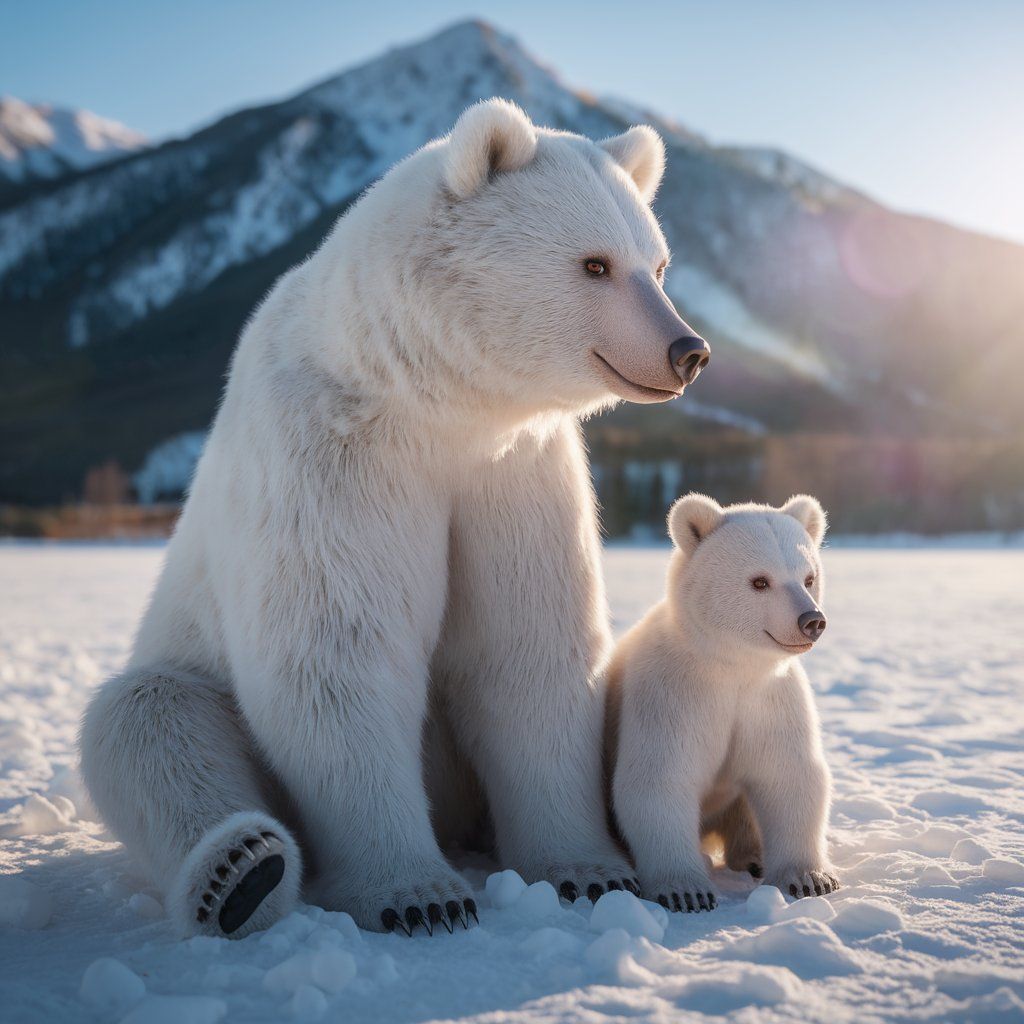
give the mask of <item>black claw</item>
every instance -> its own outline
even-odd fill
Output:
[[[440,905],[436,903],[431,903],[427,909],[428,919],[433,927],[438,924],[442,924],[450,934],[453,930],[450,923],[448,922]]]
[[[671,895],[674,910],[677,912],[682,912],[683,908],[680,898],[678,893],[673,892]]]
[[[640,897],[640,890],[639,888],[632,879],[623,879],[622,883],[624,888],[636,897]]]
[[[381,923],[387,932],[392,932],[399,923],[399,915],[393,908],[388,908],[381,912]]]
[[[240,859],[242,855],[241,851],[236,849],[232,849],[228,855],[228,859],[230,864],[234,865]]]
[[[607,883],[607,887],[608,891],[621,891],[624,889],[620,881],[612,879]]]
[[[687,912],[690,913],[697,912],[693,899],[690,893],[683,893]]]
[[[809,885],[803,884],[803,896],[808,898],[811,894],[811,891]]]
[[[203,902],[207,908],[212,907],[213,902],[213,897],[209,892],[205,892],[202,897]]]
[[[423,925],[425,929],[429,931],[423,914],[419,907],[414,906],[407,908],[404,916],[410,935],[418,925]]]
[[[463,917],[463,912],[459,903],[453,899],[446,902],[445,908],[450,922],[453,926],[457,921],[462,923],[465,928],[466,923]]]
[[[578,896],[578,888],[572,881],[564,881],[559,888],[559,892],[561,897],[570,903],[574,903]]]
[[[697,903],[700,911],[707,911],[711,908],[708,905],[705,894],[702,892],[697,892]]]
[[[797,888],[795,884],[791,884],[789,888],[790,893],[794,898],[798,898]]]
[[[814,889],[815,895],[819,896],[823,895],[823,891],[822,886],[818,880],[815,880]]]
[[[717,909],[717,898],[713,892],[709,892],[708,897],[709,909]]]
[[[196,918],[199,923],[205,923],[209,916],[209,913],[207,909],[203,907],[200,907],[197,912]]]
[[[220,893],[224,888],[223,884],[219,881],[215,880],[210,880],[210,889],[215,895]]]
[[[587,895],[591,902],[596,903],[605,890],[601,884],[593,883],[588,886]]]
[[[471,915],[475,923],[479,925],[479,921],[477,913],[477,908],[474,899],[464,899],[464,904],[467,915]]]
[[[667,910],[671,910],[668,898],[663,895],[658,895],[657,902]]]
[[[748,871],[754,879],[763,877],[763,869],[761,865],[755,862],[751,862],[748,866]]]
[[[269,831],[265,831],[260,833],[261,837],[266,840],[275,840],[278,838],[275,833]]]
[[[225,880],[228,876],[230,872],[230,868],[226,865],[219,865],[215,870],[217,875],[221,880]]]

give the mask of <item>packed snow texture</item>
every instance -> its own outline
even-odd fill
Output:
[[[776,890],[719,867],[713,876],[723,898],[713,914],[672,915],[623,891],[568,907],[545,882],[531,884],[479,857],[459,862],[478,894],[480,926],[430,938],[361,933],[346,914],[305,906],[269,931],[238,942],[208,938],[176,941],[155,890],[98,823],[73,771],[75,724],[88,691],[121,664],[162,556],[161,547],[5,546],[0,548],[0,1013],[4,1021],[200,1022],[342,1019],[348,1021],[474,1019],[494,1021],[703,1020],[716,1015],[743,1022],[1016,1021],[1024,1020],[1024,751],[1024,630],[1024,551],[827,550],[829,627],[821,648],[805,659],[818,696],[836,787],[830,841],[844,886],[836,895],[791,902]],[[608,588],[619,632],[660,595],[666,551],[621,547],[607,553]]]

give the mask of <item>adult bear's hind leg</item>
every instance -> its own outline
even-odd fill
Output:
[[[82,773],[91,796],[106,823],[131,852],[141,858],[165,893],[166,909],[183,935],[204,934],[238,937],[269,926],[290,910],[297,898],[301,874],[300,850],[286,828],[269,813],[259,768],[231,696],[203,680],[180,673],[140,671],[109,679],[94,695],[83,718],[81,734]]]

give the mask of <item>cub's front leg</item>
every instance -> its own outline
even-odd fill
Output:
[[[820,729],[810,689],[801,667],[795,662],[788,676],[767,688],[755,714],[742,724],[737,745],[737,756],[746,794],[763,839],[765,881],[795,898],[830,893],[840,886],[828,856],[826,832],[831,796],[831,776],[821,748]]]
[[[691,912],[710,910],[717,906],[717,896],[711,884],[701,846],[701,796],[725,750],[714,729],[699,729],[707,713],[679,703],[672,682],[625,677],[616,700],[618,707],[618,727],[612,791],[614,816],[633,856],[643,895],[671,910]]]

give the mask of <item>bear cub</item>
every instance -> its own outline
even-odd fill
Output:
[[[620,639],[610,664],[605,746],[609,807],[617,832],[633,856],[643,895],[675,911],[713,910],[717,903],[701,842],[717,834],[729,869],[748,872],[796,898],[832,892],[839,887],[827,853],[825,833],[832,780],[822,752],[819,723],[808,680],[798,656],[810,650],[827,625],[821,607],[824,580],[819,554],[827,517],[816,498],[797,495],[780,508],[751,504],[722,507],[706,496],[692,493],[678,500],[669,512],[668,529],[675,547],[668,569],[666,596]]]

